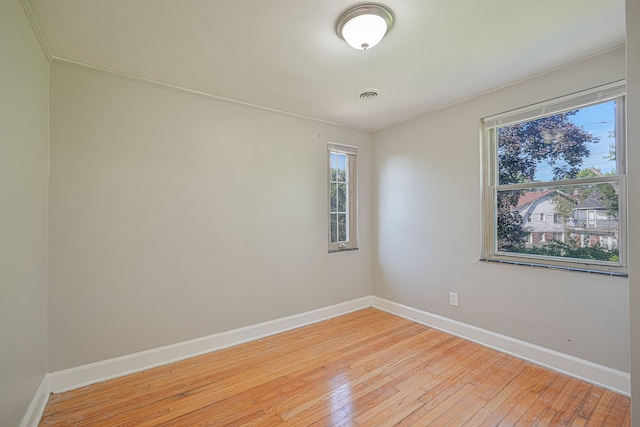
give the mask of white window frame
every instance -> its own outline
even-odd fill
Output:
[[[626,276],[628,271],[627,256],[627,208],[626,163],[625,110],[626,82],[620,81],[606,85],[486,118],[481,120],[483,181],[483,235],[482,260],[534,266],[540,266],[577,271],[583,271]],[[590,184],[601,182],[616,183],[619,189],[618,208],[619,233],[618,246],[620,262],[615,262],[555,257],[539,255],[504,252],[497,251],[497,198],[498,190],[519,190],[549,186]],[[532,120],[615,99],[618,101],[616,115],[616,158],[618,175],[614,176],[561,180],[542,183],[534,182],[518,184],[499,185],[497,172],[498,160],[498,152],[496,131],[498,127]]]
[[[328,241],[328,250],[330,253],[358,249],[357,237],[357,157],[358,147],[330,142],[327,142],[327,169],[328,177],[327,181],[328,225],[327,237]],[[332,212],[331,201],[331,153],[341,154],[346,156],[347,178],[347,237],[346,241],[340,241],[332,242],[331,227],[332,214],[336,214],[336,212]]]

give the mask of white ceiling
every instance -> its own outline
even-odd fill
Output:
[[[32,11],[48,50],[54,58],[75,62],[202,92],[220,97],[371,131],[570,62],[624,44],[624,0],[382,0],[394,12],[397,22],[379,46],[367,51],[359,51],[350,47],[334,33],[334,24],[340,13],[359,1],[348,0],[26,0]],[[380,88],[381,96],[371,101],[361,101],[357,95],[365,88]]]

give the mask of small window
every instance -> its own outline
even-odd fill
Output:
[[[482,258],[489,260],[555,267],[626,275],[626,187],[624,117],[625,83],[614,83],[608,85],[488,118],[483,120],[485,234]],[[531,223],[527,209],[545,209],[535,217],[546,224]]]
[[[595,228],[596,226],[596,212],[593,210],[589,210],[591,211],[587,211],[587,227],[590,228]]]
[[[533,222],[533,216],[530,212],[528,215],[527,213],[526,219],[527,217],[526,221],[529,223]]]
[[[357,249],[357,192],[356,184],[357,176],[356,169],[357,147],[328,143],[329,208],[329,252]]]

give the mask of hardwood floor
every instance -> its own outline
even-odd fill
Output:
[[[427,426],[630,426],[630,403],[628,398],[481,346],[375,309],[366,309],[315,324],[238,346],[64,393],[51,395],[40,426],[57,426],[267,426],[283,424],[303,426]]]

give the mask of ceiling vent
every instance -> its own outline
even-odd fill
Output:
[[[358,96],[361,100],[366,101],[371,101],[377,99],[380,95],[381,92],[380,89],[370,88],[363,90],[359,92]]]

